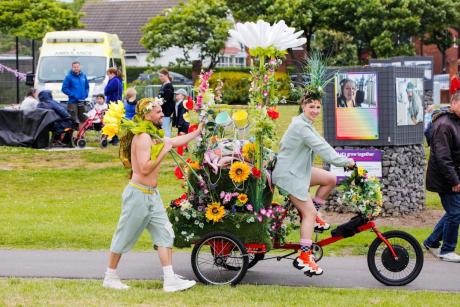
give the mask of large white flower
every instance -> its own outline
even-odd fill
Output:
[[[269,23],[258,19],[257,23],[251,22],[241,23],[237,23],[234,29],[229,30],[230,35],[235,39],[250,49],[253,49],[259,47],[264,48],[273,47],[280,51],[300,46],[306,43],[306,38],[299,38],[303,33],[303,31],[295,32],[295,29],[287,26],[283,19],[271,26]]]

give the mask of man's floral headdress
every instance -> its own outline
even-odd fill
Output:
[[[152,111],[154,107],[161,107],[163,103],[164,102],[162,98],[144,98],[140,99],[136,107],[136,113],[139,114],[144,115]]]

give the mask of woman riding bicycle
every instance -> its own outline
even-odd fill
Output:
[[[321,205],[335,186],[335,175],[322,169],[313,167],[313,155],[318,154],[324,162],[343,167],[354,167],[354,161],[338,154],[319,134],[313,126],[313,122],[320,115],[321,109],[322,90],[324,83],[319,85],[310,84],[300,102],[302,111],[300,115],[294,117],[282,139],[276,165],[273,172],[272,181],[279,189],[282,195],[286,195],[298,210],[301,217],[300,239],[301,253],[294,261],[293,266],[309,275],[320,275],[324,272],[314,261],[311,249],[314,225],[317,218],[317,210],[314,204]],[[321,185],[313,200],[308,192],[310,185]]]

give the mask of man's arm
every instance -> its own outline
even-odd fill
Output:
[[[89,91],[89,84],[86,74],[85,77],[85,86],[86,98],[88,97]]]
[[[138,136],[133,145],[136,147],[136,151],[135,158],[139,166],[139,169],[142,175],[146,176],[153,172],[160,164],[165,155],[171,150],[172,146],[171,142],[167,139],[164,140],[165,145],[158,155],[155,161],[152,161],[150,157],[151,153],[151,149],[152,143],[150,136],[144,133]]]
[[[197,130],[187,134],[174,137],[169,139],[172,144],[172,147],[178,147],[188,143],[189,142],[200,135],[201,132],[204,125],[204,123],[200,123]]]
[[[64,80],[62,86],[61,91],[65,94],[71,99],[72,93],[70,89],[70,81],[67,74]]]
[[[452,154],[451,145],[453,141],[452,132],[447,125],[442,125],[442,124],[433,131],[431,148],[432,152],[436,158],[436,164],[442,174],[443,174],[449,185],[453,189],[460,184],[460,180],[457,174],[455,164],[453,160]]]

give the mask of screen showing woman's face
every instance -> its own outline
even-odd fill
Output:
[[[354,82],[350,81],[348,81],[344,86],[343,90],[343,94],[347,101],[353,100],[355,95],[356,89]]]

